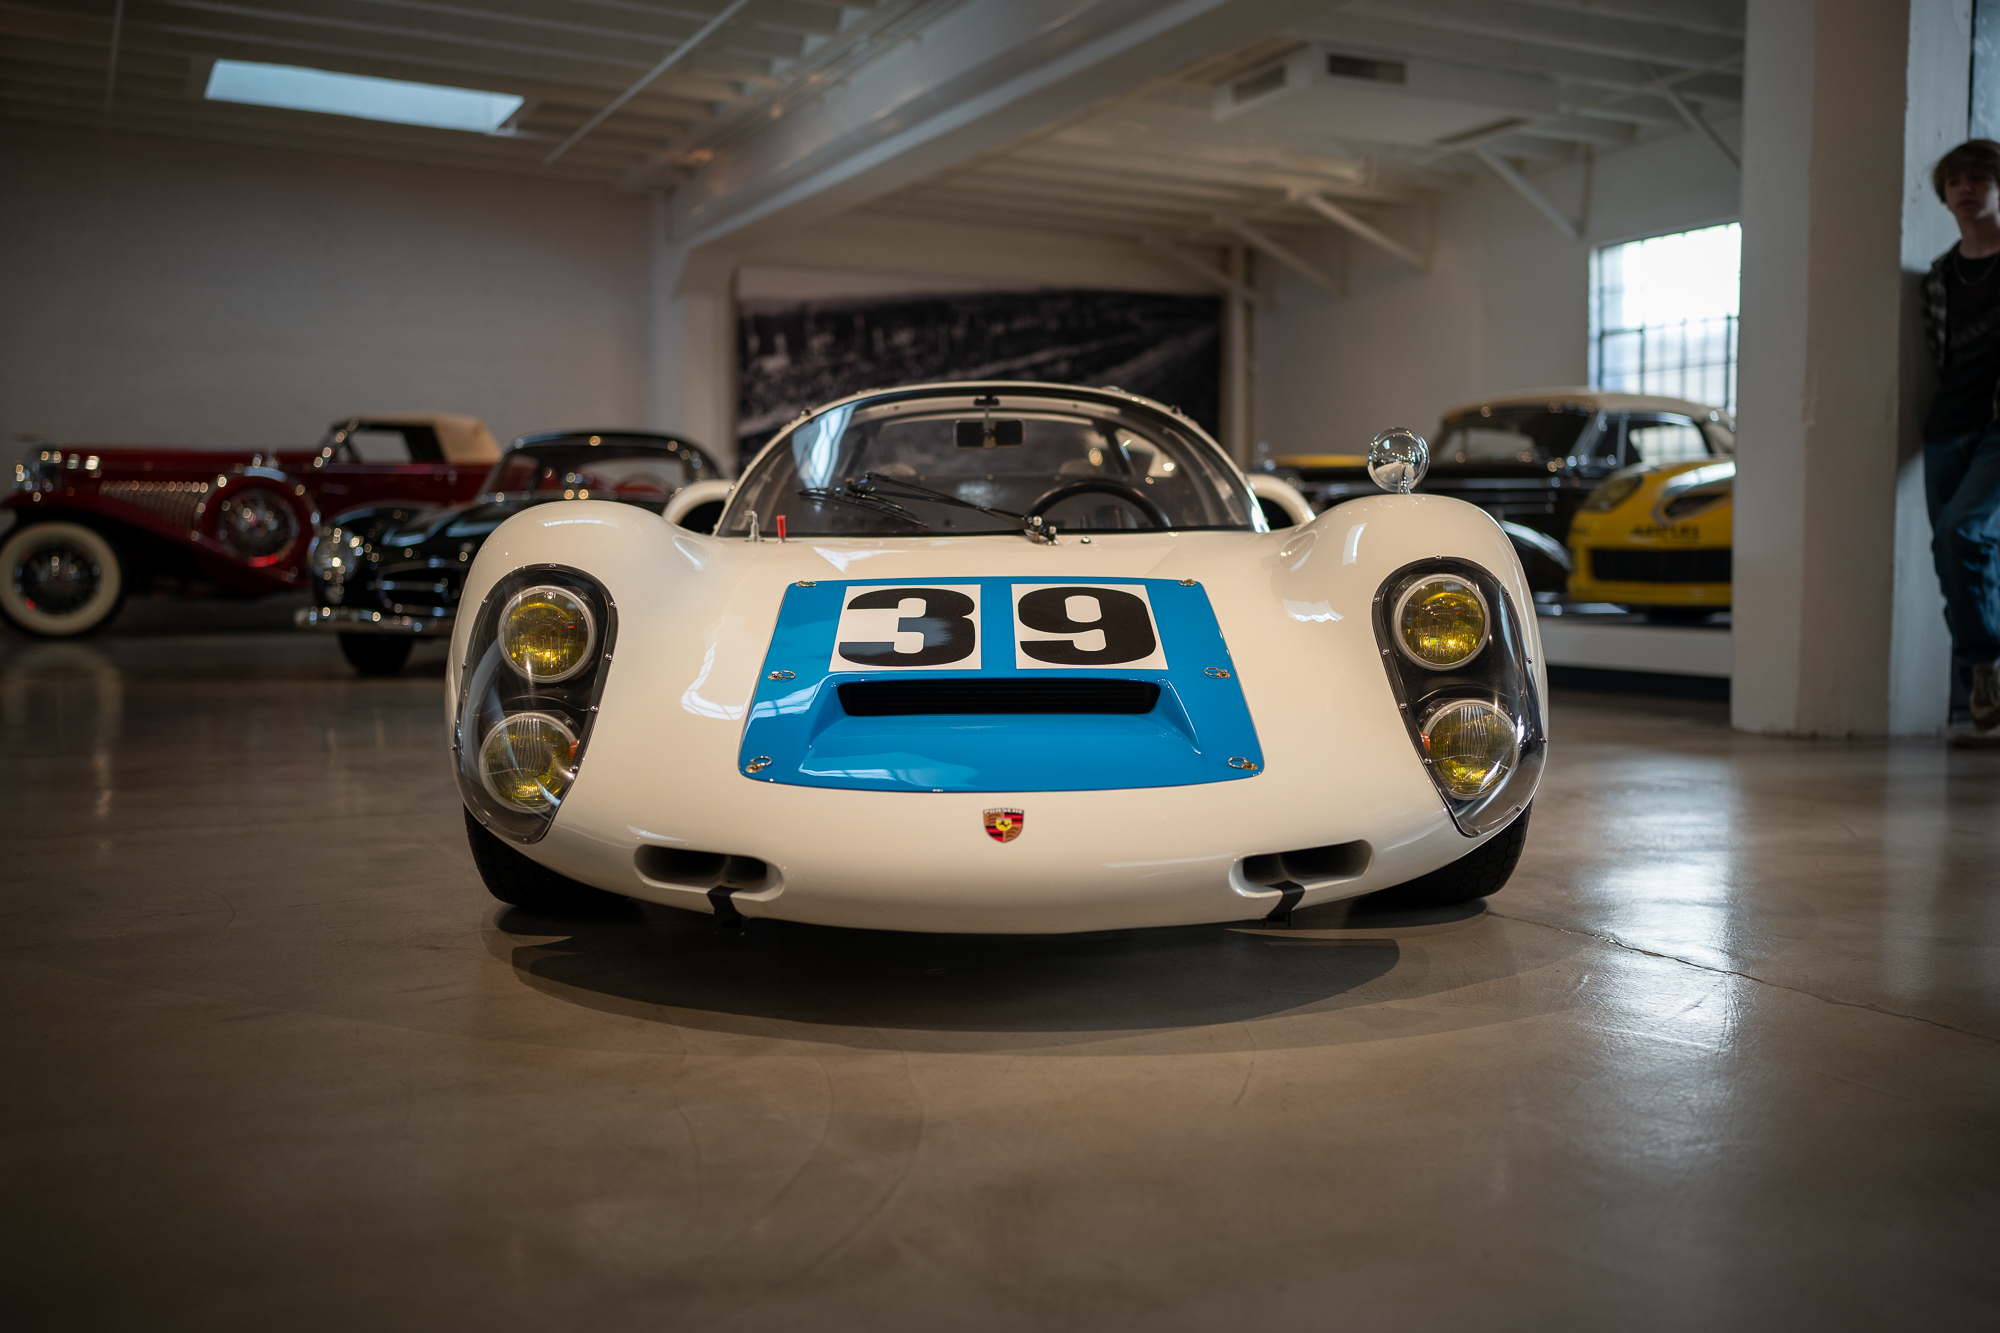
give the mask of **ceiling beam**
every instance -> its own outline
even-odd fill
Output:
[[[1300,196],[1297,202],[1361,239],[1391,255],[1421,272],[1428,272],[1432,266],[1429,253],[1419,253],[1407,247],[1335,204],[1316,194]]]
[[[1346,295],[1344,284],[1242,220],[1216,218],[1217,225],[1233,233],[1258,250],[1298,274],[1336,299],[1342,299]]]
[[[1589,17],[1576,13],[1563,14],[1516,0],[1351,0],[1343,12],[1393,19],[1402,23],[1600,57],[1698,70],[1708,69],[1742,51],[1742,39],[1687,32],[1683,29],[1620,18]]]
[[[543,160],[544,166],[553,163],[577,142],[692,52],[705,40],[746,6],[751,0],[731,0],[730,4],[706,25],[691,35],[603,109],[594,115],[552,150]]]
[[[1566,236],[1573,241],[1582,239],[1582,224],[1571,218],[1513,166],[1483,146],[1475,146],[1472,151],[1483,163],[1541,213]]]
[[[1262,308],[1268,308],[1270,303],[1263,293],[1233,277],[1223,269],[1187,252],[1169,240],[1147,232],[1138,238],[1142,247],[1202,277],[1242,300]]]
[[[1652,74],[1644,60],[1619,60],[1515,41],[1498,41],[1476,34],[1403,22],[1386,9],[1366,14],[1344,10],[1318,17],[1302,30],[1306,35],[1339,47],[1389,58],[1426,57],[1472,65],[1483,65],[1600,89],[1657,96]],[[1743,96],[1740,76],[1712,71],[1677,84],[1684,96],[1696,102],[1739,104]]]

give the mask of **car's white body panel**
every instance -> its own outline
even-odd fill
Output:
[[[1238,863],[1255,854],[1365,839],[1374,855],[1359,877],[1307,884],[1302,905],[1365,894],[1447,865],[1480,844],[1458,832],[1425,771],[1398,710],[1371,622],[1371,601],[1392,571],[1427,557],[1462,556],[1496,573],[1519,611],[1538,688],[1546,692],[1530,594],[1505,534],[1478,508],[1434,495],[1384,495],[1348,502],[1301,527],[1282,531],[1100,534],[1041,546],[1022,537],[747,540],[696,535],[635,507],[589,501],[544,505],[509,520],[488,539],[468,574],[465,606],[478,607],[496,580],[525,565],[563,564],[600,579],[617,608],[615,653],[576,781],[544,839],[521,850],[540,863],[584,883],[654,902],[712,911],[706,892],[642,879],[634,852],[648,844],[761,858],[773,871],[764,888],[733,895],[741,914],[842,926],[914,930],[1041,933],[1238,920],[1270,912],[1280,892],[1245,884]],[[745,718],[787,586],[798,580],[978,576],[1085,581],[1093,577],[1196,578],[1207,590],[1262,743],[1264,769],[1247,780],[1125,790],[951,793],[859,791],[770,784],[737,770]],[[1023,834],[1004,845],[987,836],[981,811],[1012,806],[1027,813]],[[474,615],[462,615],[455,635],[446,709],[455,707]]]

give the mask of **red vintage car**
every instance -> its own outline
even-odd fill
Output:
[[[13,492],[0,503],[17,521],[0,536],[0,616],[31,635],[66,637],[92,632],[111,620],[130,593],[160,584],[184,591],[249,596],[306,587],[305,561],[321,516],[370,502],[394,500],[426,505],[458,504],[474,495],[501,451],[483,422],[471,417],[430,412],[354,417],[335,423],[316,451],[250,452],[38,445],[16,466]]]

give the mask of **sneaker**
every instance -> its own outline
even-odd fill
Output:
[[[1982,663],[1974,666],[1970,706],[1971,721],[1978,732],[1988,732],[2000,727],[2000,666],[1993,663]]]
[[[1971,731],[1954,733],[1950,738],[1952,748],[1964,750],[2000,750],[2000,727],[1984,731]]]

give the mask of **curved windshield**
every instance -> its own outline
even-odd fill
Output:
[[[1495,407],[1447,421],[1431,457],[1438,464],[1479,463],[1540,464],[1549,459],[1592,454],[1591,444],[1603,433],[1595,428],[1595,413],[1580,409],[1551,410],[1545,407]]]
[[[988,397],[969,392],[857,401],[822,412],[765,452],[742,480],[716,532],[745,536],[754,520],[767,535],[784,516],[789,536],[914,536],[929,532],[962,535],[1020,531],[1037,518],[1061,532],[1264,528],[1248,491],[1214,447],[1192,429],[1134,406],[1003,391]]]
[[[496,464],[483,489],[490,492],[563,493],[588,490],[595,497],[664,503],[674,492],[705,475],[702,459],[690,450],[646,438],[597,435],[532,444],[513,449]]]

